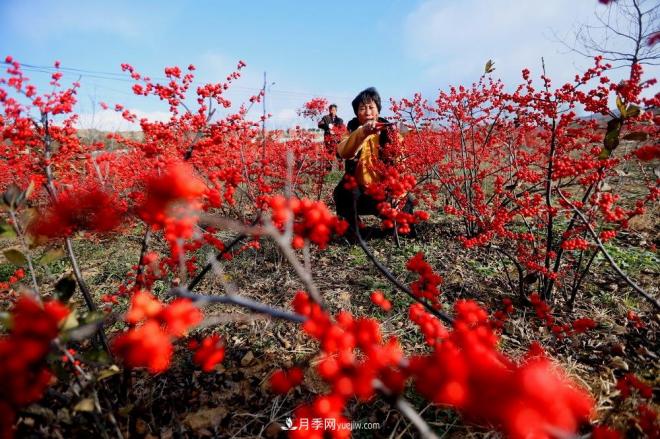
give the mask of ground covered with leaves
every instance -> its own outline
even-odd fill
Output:
[[[205,308],[208,324],[192,333],[193,338],[218,332],[226,343],[226,358],[208,374],[193,366],[189,350],[180,348],[172,369],[157,375],[134,369],[127,378],[105,355],[85,345],[73,346],[83,362],[105,368],[96,397],[76,393],[76,385],[69,384],[66,360],[61,362],[62,385],[52,385],[43,400],[21,412],[16,435],[26,437],[81,437],[95,435],[115,437],[119,428],[125,437],[283,437],[286,423],[296,405],[328,390],[311,367],[318,359],[316,345],[293,323],[273,320],[230,305],[210,305]],[[492,248],[466,249],[457,241],[460,226],[446,216],[438,215],[419,227],[417,239],[402,238],[398,247],[391,235],[367,240],[376,257],[406,285],[414,279],[404,264],[419,251],[444,279],[441,285],[443,304],[448,312],[457,299],[474,299],[493,312],[503,308],[503,299],[511,298],[514,310],[502,329],[501,349],[516,359],[536,340],[571,376],[588,388],[597,402],[598,419],[635,437],[639,436],[638,405],[657,402],[657,396],[648,398],[635,392],[624,400],[616,382],[630,373],[657,388],[659,372],[658,315],[598,256],[571,312],[561,294],[550,312],[558,322],[570,322],[584,316],[596,320],[597,328],[570,337],[558,339],[536,315],[533,306],[511,291],[506,277],[516,274]],[[397,335],[407,353],[423,352],[427,348],[419,330],[408,317],[409,298],[392,287],[358,246],[339,238],[325,250],[314,250],[310,256],[314,278],[332,313],[343,309],[357,316],[378,317],[384,336]],[[261,250],[248,250],[223,264],[223,272],[207,278],[196,290],[208,294],[222,294],[228,289],[276,307],[290,309],[294,292],[304,287],[272,243],[264,242]],[[138,227],[121,237],[93,242],[79,237],[75,242],[75,251],[81,257],[83,273],[97,297],[114,292],[139,254],[142,232]],[[659,243],[656,222],[647,220],[607,245],[610,253],[625,271],[648,291],[657,296],[656,283],[660,262],[654,246]],[[348,418],[372,429],[354,429],[353,437],[416,437],[419,433],[395,408],[380,398],[372,402],[351,404]],[[429,424],[441,437],[486,437],[494,435],[488,426],[467,426],[453,410],[428,404],[410,388],[405,395]],[[283,396],[271,392],[269,378],[275,370],[296,365],[306,371],[302,384]],[[41,266],[39,275],[53,285],[70,271],[67,260],[54,257]],[[387,313],[370,301],[371,292],[381,289],[394,307]],[[8,263],[0,264],[0,281],[6,281],[16,268]],[[123,325],[118,315],[109,315],[107,329],[109,333]],[[77,293],[70,298],[84,316],[84,304]],[[212,249],[202,247],[199,260],[207,260]],[[155,292],[164,295],[166,286],[156,287]],[[528,284],[528,294],[536,289],[533,281]],[[101,406],[103,417],[93,408]]]

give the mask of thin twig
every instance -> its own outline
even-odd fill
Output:
[[[45,150],[44,150],[46,162],[45,172],[47,179],[45,186],[52,200],[57,199],[57,188],[55,187],[51,161],[52,149],[52,139],[49,128],[48,114],[42,111],[41,116],[42,126],[44,130],[44,135],[43,139]],[[73,246],[71,237],[65,237],[65,245],[69,259],[71,263],[76,281],[82,293],[87,306],[90,311],[96,311],[97,308],[93,301],[91,293],[83,277],[73,250]],[[105,334],[103,324],[101,323],[98,333],[101,344],[108,354],[112,355],[109,346],[107,338]]]
[[[219,303],[237,305],[258,313],[265,314],[275,318],[291,321],[297,323],[304,323],[308,318],[298,314],[275,308],[270,306],[236,294],[228,294],[221,296],[208,295],[192,293],[184,288],[177,287],[170,290],[169,294],[180,297],[189,299],[200,304],[211,303]]]
[[[224,246],[222,251],[221,251],[216,255],[215,260],[219,262],[223,257],[226,254],[231,251],[234,247],[248,236],[246,233],[241,233],[236,237],[228,244]],[[209,261],[206,265],[195,277],[187,286],[187,290],[192,291],[201,281],[204,277],[213,267],[213,262]],[[250,226],[255,226],[259,221],[261,217],[258,214],[257,216]]]
[[[88,309],[93,312],[97,312],[97,307],[93,300],[91,292],[85,280],[84,279],[73,250],[72,238],[68,237],[65,240],[65,244],[68,256],[73,268],[73,273],[77,283],[82,293]],[[102,346],[108,354],[112,355],[109,346],[106,334],[105,334],[103,322],[100,323],[98,330],[98,335]]]
[[[148,249],[151,236],[151,230],[148,224],[145,224],[146,230],[142,242],[141,249],[136,276],[135,284],[136,288],[142,287],[144,283],[142,277],[144,269],[144,258]]]
[[[247,226],[237,221],[226,218],[220,218],[208,215],[202,217],[204,222],[213,225],[230,229],[245,235],[262,236],[268,236],[272,238],[279,247],[281,252],[287,259],[294,269],[297,275],[305,285],[309,297],[323,308],[323,301],[318,289],[311,275],[297,257],[286,238],[271,222],[260,226]]]
[[[34,289],[33,297],[41,304],[41,297],[40,292],[36,278],[35,269],[32,260],[31,253],[29,247],[25,238],[24,232],[20,226],[14,210],[13,208],[10,208],[9,211],[13,227],[20,240],[23,247],[28,264],[29,269]]]
[[[648,301],[657,309],[660,309],[660,302],[640,287],[622,271],[605,248],[602,242],[585,216],[582,212],[565,197],[561,191],[558,191],[560,196],[575,212],[579,217],[587,229],[608,262],[614,270],[618,273],[620,277],[638,293],[644,297]]]
[[[430,427],[411,404],[401,396],[394,396],[391,392],[383,383],[378,380],[374,380],[373,384],[374,388],[378,390],[385,395],[388,399],[393,400],[393,404],[417,429],[421,438],[428,439],[438,439],[438,436],[432,431]]]
[[[436,309],[425,301],[416,296],[408,287],[403,284],[379,261],[376,258],[363,239],[358,230],[354,230],[355,233],[358,239],[358,243],[366,255],[373,263],[378,270],[393,284],[399,289],[410,297],[415,301],[421,304],[432,314],[448,324],[453,324],[453,318],[444,312]]]

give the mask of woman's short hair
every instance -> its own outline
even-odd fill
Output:
[[[352,102],[352,106],[355,114],[357,115],[360,104],[367,104],[371,102],[375,103],[375,104],[380,114],[381,108],[381,99],[379,94],[375,87],[370,87],[360,92]]]

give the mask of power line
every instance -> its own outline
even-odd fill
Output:
[[[83,77],[132,83],[135,80],[127,78],[125,74],[121,73],[98,71],[79,68],[66,67],[55,68],[54,66],[43,66],[25,63],[21,63],[21,68],[27,71],[49,74],[59,71],[65,74],[77,75]],[[332,95],[310,94],[305,92],[286,90],[270,90],[269,94],[296,96],[303,98],[315,98],[321,96],[336,99],[350,99],[350,97],[345,95]],[[261,88],[232,85],[230,89],[237,90],[253,91],[256,96],[261,90]],[[150,77],[151,80],[169,81],[169,79],[164,77]],[[3,61],[4,64],[9,64],[7,63]]]

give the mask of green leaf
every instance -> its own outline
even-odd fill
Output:
[[[75,341],[77,342],[88,339],[94,336],[98,331],[101,322],[82,324],[78,325],[78,321],[76,319],[76,326],[62,334],[61,339],[68,341]]]
[[[8,330],[11,326],[11,314],[7,312],[0,312],[0,325],[4,330]]]
[[[55,249],[51,249],[47,251],[41,256],[37,262],[40,265],[47,265],[60,259],[64,256],[64,251],[59,248]]]
[[[641,112],[641,108],[635,105],[628,105],[627,109],[626,110],[626,118],[630,118],[639,116]]]
[[[626,107],[622,100],[620,96],[617,96],[616,101],[616,106],[620,113],[622,118],[625,118],[626,116]]]
[[[72,273],[68,273],[68,274],[60,278],[56,283],[54,287],[56,291],[56,296],[59,301],[63,303],[67,303],[75,292],[76,288],[76,282],[74,277]]]
[[[8,261],[13,264],[17,266],[23,266],[27,264],[27,258],[20,250],[14,249],[8,249],[3,251],[3,254]]]
[[[604,141],[604,147],[601,151],[599,158],[604,159],[610,157],[611,153],[615,150],[619,143],[620,130],[622,125],[622,119],[618,118],[614,118],[608,122],[607,127],[607,132]]]
[[[0,218],[0,238],[12,238],[16,236],[16,234],[12,226],[7,223],[4,219]]]
[[[90,362],[106,364],[110,364],[110,359],[107,352],[101,348],[99,349],[92,349],[84,351],[82,355],[84,362]]]
[[[99,324],[105,319],[106,315],[106,314],[101,311],[90,311],[80,320],[85,324]]]
[[[69,331],[80,326],[75,311],[69,313],[69,314],[64,321],[62,325],[62,330],[65,331]]]

